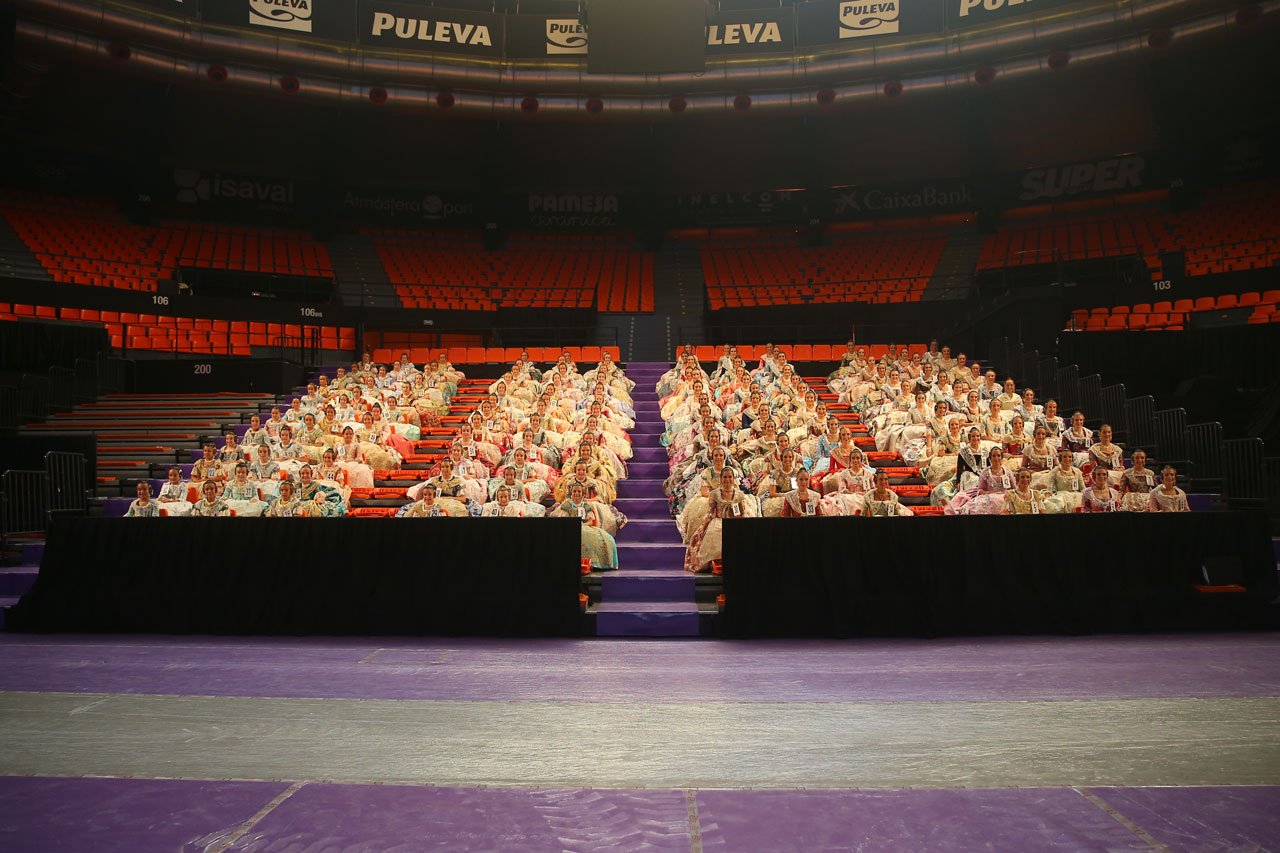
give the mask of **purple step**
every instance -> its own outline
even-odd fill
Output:
[[[34,584],[39,572],[39,566],[17,566],[0,569],[0,596],[21,596]],[[674,528],[674,522],[670,525]]]
[[[602,603],[597,611],[596,632],[598,636],[640,636],[649,637],[672,636],[699,636],[699,614],[696,604],[691,602],[623,602],[616,604]]]
[[[694,600],[696,592],[694,576],[682,570],[665,570],[635,571],[620,570],[605,576],[602,580],[603,599],[611,605],[626,602],[676,602],[687,603]]]
[[[1204,493],[1188,493],[1187,498],[1188,506],[1191,511],[1211,511],[1213,502],[1216,495]]]
[[[628,479],[642,480],[647,479],[664,479],[670,475],[669,465],[666,461],[658,462],[638,462],[633,459],[628,462]]]
[[[649,519],[665,519],[673,524],[670,514],[670,509],[665,497],[659,499],[648,497],[636,497],[632,498],[619,498],[613,505],[631,521]]]
[[[133,499],[126,497],[119,498],[105,498],[102,505],[102,513],[104,517],[123,517]]]
[[[45,544],[42,540],[35,542],[23,542],[20,547],[21,563],[25,565],[39,566],[42,560]]]
[[[617,542],[620,546],[624,544],[634,543],[663,544],[681,544],[681,537],[675,523],[671,517],[659,519],[629,519],[629,523],[617,534]]]
[[[661,463],[669,469],[669,458],[665,448],[660,446],[637,446],[633,444],[633,456],[628,464],[633,465],[637,463]]]
[[[5,620],[7,608],[18,603],[19,599],[15,597],[0,596],[0,630],[3,630],[5,626]]]
[[[662,569],[677,569],[683,566],[685,546],[677,543],[660,544],[646,543],[631,543],[621,542],[618,546],[620,568],[631,570]]]
[[[662,491],[663,479],[638,479],[632,478],[618,482],[618,498],[665,498]],[[124,509],[127,509],[128,501],[126,501],[125,506],[118,514],[123,514]]]

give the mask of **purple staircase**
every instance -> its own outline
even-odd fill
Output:
[[[18,565],[0,567],[0,631],[4,628],[7,608],[17,603],[20,597],[34,584],[38,574],[44,548],[44,541],[33,541],[18,543]]]
[[[664,429],[654,388],[660,376],[670,368],[668,363],[631,363],[627,367],[627,376],[637,383],[632,393],[637,423],[631,433],[633,456],[628,465],[628,479],[619,482],[617,506],[630,520],[617,536],[620,570],[604,575],[601,588],[602,602],[595,607],[597,636],[698,636],[700,632],[695,577],[683,570],[684,548],[661,487],[669,472],[666,449],[659,442]]]

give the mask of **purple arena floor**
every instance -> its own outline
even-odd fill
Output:
[[[141,694],[478,701],[849,702],[1122,699],[1280,696],[1280,633],[856,641],[692,641],[567,639],[516,641],[489,639],[203,638],[0,635],[0,691],[45,691]]]
[[[714,739],[717,709],[801,709],[813,721],[849,708],[955,708],[954,725],[997,705],[1006,716],[1046,703],[1064,709],[1120,702],[1142,713],[1170,701],[1183,703],[1205,739],[1187,746],[1212,757],[1233,745],[1213,738],[1227,723],[1198,711],[1239,702],[1266,750],[1268,725],[1280,736],[1280,634],[772,642],[616,640],[328,639],[0,635],[0,725],[22,731],[68,731],[81,724],[103,743],[58,739],[0,750],[0,851],[30,851],[457,851],[952,851],[1280,850],[1280,786],[1248,784],[1181,784],[1120,786],[1084,781],[1037,785],[1006,778],[1004,783],[905,789],[900,785],[796,787],[794,769],[829,761],[834,747],[820,732],[777,753],[777,775],[750,786],[707,783],[562,787],[532,784],[379,784],[325,781],[340,776],[202,775],[222,750],[255,749],[227,719],[193,717],[194,753],[158,756],[161,771],[86,776],[87,769],[27,774],[32,760],[106,750],[113,718],[94,710],[99,695],[181,710],[183,704],[262,700],[258,732],[265,743],[301,713],[321,722],[325,703],[342,702],[347,714],[383,720],[386,701],[422,720],[500,705],[514,725],[522,709],[553,708],[582,717],[616,742],[616,762],[641,762],[662,727],[627,728],[624,714],[707,714],[700,727]],[[1119,723],[1101,716],[1087,723],[1081,757]],[[69,722],[29,718],[41,697],[62,701]],[[285,719],[265,716],[274,700],[306,700]],[[1152,744],[1134,742],[1130,763],[1150,761]],[[560,749],[579,752],[586,745],[567,737]],[[1280,767],[1265,765],[1259,778],[1280,778]],[[977,763],[992,743],[972,746]],[[938,750],[955,741],[938,731]]]

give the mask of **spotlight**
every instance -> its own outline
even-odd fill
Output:
[[[1070,61],[1070,55],[1063,51],[1055,51],[1050,54],[1047,61],[1049,66],[1052,70],[1057,71],[1064,69]]]
[[[227,70],[223,65],[214,64],[209,66],[206,73],[208,77],[212,82],[219,83],[225,82],[228,76]]]
[[[585,103],[585,107],[588,112],[592,114],[598,114],[603,111],[604,105],[602,99],[598,97],[589,97]]]
[[[734,109],[740,112],[747,112],[751,107],[752,102],[750,96],[741,93],[740,95],[736,96],[733,102]]]
[[[127,61],[131,56],[131,49],[129,45],[123,42],[115,41],[108,46],[108,52],[112,59],[119,61]]]
[[[375,104],[383,104],[386,102],[388,95],[386,89],[380,86],[377,86],[370,89],[368,93],[369,99]]]
[[[974,80],[980,85],[987,85],[992,82],[996,75],[996,70],[988,66],[984,66],[977,69],[974,73]]]
[[[437,105],[440,109],[445,110],[452,108],[455,103],[455,97],[451,92],[443,91],[437,95],[436,100]]]
[[[1148,37],[1147,42],[1150,47],[1154,49],[1159,49],[1168,45],[1171,41],[1173,37],[1172,31],[1164,27],[1153,30]]]
[[[822,88],[817,91],[816,95],[816,99],[819,104],[824,106],[828,106],[832,104],[836,98],[836,94],[832,88]]]
[[[297,77],[290,75],[286,75],[281,78],[279,84],[282,90],[287,94],[293,95],[299,91],[300,83]]]
[[[539,105],[538,98],[531,96],[526,96],[521,102],[520,107],[523,112],[531,115],[537,112]]]
[[[687,102],[685,98],[679,96],[675,96],[670,99],[668,107],[671,112],[678,114],[683,112],[687,106]]]
[[[886,97],[893,98],[899,97],[902,93],[903,88],[901,82],[894,80],[886,83],[883,88],[883,92]]]

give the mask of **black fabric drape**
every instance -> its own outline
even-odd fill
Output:
[[[1275,561],[1264,515],[1247,513],[1125,514],[1080,516],[983,516],[883,519],[848,518],[727,520],[724,532],[725,635],[733,636],[927,636],[1002,633],[1071,633],[1172,630],[1230,624],[1246,627],[1276,594]],[[1214,584],[1233,582],[1247,586],[1247,594],[1209,596],[1193,591],[1207,561]]]
[[[580,526],[576,520],[558,519],[58,519],[51,527],[38,581],[9,614],[9,627],[21,631],[204,633],[232,634],[573,635],[580,633],[579,585]]]

